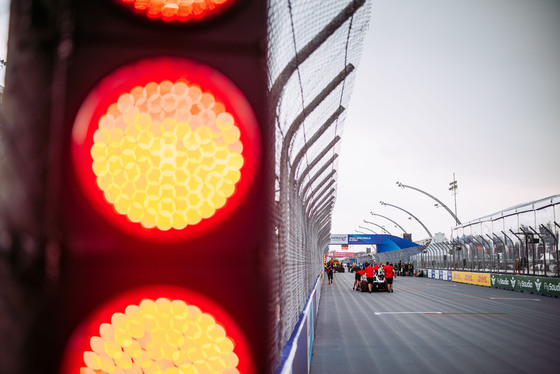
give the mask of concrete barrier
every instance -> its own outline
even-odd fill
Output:
[[[507,274],[501,274],[478,272],[467,272],[446,270],[434,269],[422,269],[428,278],[444,280],[477,285],[516,291],[555,297],[560,297],[560,278],[555,278],[534,276],[530,276]]]
[[[278,374],[305,374],[309,373],[310,369],[316,322],[320,298],[323,273],[317,279],[314,287],[309,296],[303,311],[293,333],[282,352],[280,368],[275,372]]]

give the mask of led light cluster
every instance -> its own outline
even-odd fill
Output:
[[[161,230],[183,229],[213,215],[235,191],[235,185],[240,179],[240,170],[244,163],[242,155],[243,146],[240,140],[240,132],[232,115],[225,111],[224,105],[216,101],[213,95],[183,81],[164,81],[135,87],[129,92],[121,95],[116,103],[110,105],[105,115],[100,118],[91,150],[94,172],[97,177],[97,184],[103,190],[105,199],[113,205],[118,213],[125,215],[133,222],[139,222],[146,228],[156,227]]]
[[[213,317],[192,305],[188,305],[183,301],[160,298],[155,301],[151,300],[144,300],[138,305],[129,305],[123,313],[112,314],[111,323],[103,323],[100,327],[100,336],[95,336],[90,339],[91,351],[86,351],[83,355],[85,366],[80,369],[80,374],[119,373],[149,374],[226,373],[231,374],[240,373],[236,368],[239,362],[237,355],[233,352],[234,344],[223,327],[217,324]]]
[[[150,18],[160,18],[167,21],[174,20],[185,21],[194,18],[202,18],[218,9],[225,4],[232,0],[121,0],[119,1],[134,8],[137,12],[144,13]]]

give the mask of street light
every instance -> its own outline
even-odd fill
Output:
[[[450,187],[449,186],[449,190],[453,192],[454,198],[455,212],[455,216],[457,212],[457,192],[458,186],[457,182],[455,178],[455,173],[453,173],[453,181],[449,183]]]
[[[385,230],[385,226],[378,225],[377,223],[372,223],[374,222],[366,221],[364,218],[364,222],[367,223],[371,224],[369,225],[374,225],[378,227],[382,230],[387,234],[392,235],[394,235],[389,232],[389,230],[388,232],[386,228]]]
[[[370,214],[375,216],[379,216],[388,220],[395,224],[398,227],[402,230],[404,234],[406,234],[406,230],[396,222],[389,218],[379,214],[376,214],[372,212],[370,212]]]
[[[400,210],[406,213],[416,220],[416,221],[420,223],[421,225],[426,231],[431,239],[433,238],[432,234],[430,232],[424,224],[415,216],[411,213],[402,208],[399,207],[391,204],[380,201],[380,204],[384,206],[390,206]]]
[[[374,231],[366,227],[358,225],[358,229],[359,228],[370,231],[375,234],[377,235],[378,234]]]
[[[438,204],[447,210],[452,216],[455,220],[457,225],[460,225],[461,223],[457,216],[442,202],[438,199],[430,194],[417,188],[411,186],[405,185],[398,181],[396,183],[398,187],[405,188],[409,188],[415,190],[424,194],[430,197],[435,200]],[[438,207],[438,205],[435,206]]]
[[[389,231],[385,229],[385,227],[365,220],[362,221],[365,223],[366,223],[374,225],[380,228],[386,233],[390,235],[392,235]]]

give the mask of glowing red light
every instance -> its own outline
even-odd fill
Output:
[[[149,233],[151,237],[162,238],[158,233],[166,232],[165,238],[185,237],[207,231],[227,219],[241,202],[252,184],[259,163],[260,145],[256,120],[248,102],[237,88],[224,76],[208,67],[183,59],[161,58],[143,61],[120,69],[105,78],[89,95],[78,112],[73,131],[74,165],[85,194],[106,218],[128,231]]]
[[[106,303],[84,320],[72,335],[66,347],[61,368],[61,374],[142,373],[160,373],[175,374],[205,372],[212,373],[255,373],[254,361],[245,336],[236,323],[223,309],[208,299],[194,292],[170,286],[160,286],[136,290],[120,296]]]
[[[137,13],[142,14],[151,19],[161,19],[165,21],[172,21],[185,22],[194,19],[204,19],[212,16],[224,10],[236,0],[116,0],[120,3],[131,9]]]

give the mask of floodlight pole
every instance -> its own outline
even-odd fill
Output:
[[[393,235],[391,233],[382,226],[369,221],[363,220],[364,223],[366,223],[374,225],[380,228],[386,233],[389,235]]]
[[[396,183],[398,187],[405,188],[409,188],[415,190],[424,194],[430,197],[436,201],[439,205],[446,209],[449,214],[455,219],[457,225],[460,225],[461,223],[457,216],[442,202],[438,199],[430,194],[417,188],[411,186],[405,185],[400,182],[397,181]]]
[[[382,215],[371,212],[370,213],[370,214],[375,216],[379,216],[388,220],[395,224],[398,227],[402,230],[404,234],[406,234],[406,230],[403,227],[393,220],[389,218]]]
[[[422,225],[421,226],[426,230],[431,240],[433,237],[432,235],[426,226],[416,217],[411,213],[402,208],[399,207],[391,204],[380,201],[380,204],[384,206],[390,206],[398,209],[401,210],[409,215]]]
[[[366,230],[373,232],[372,233],[377,235],[377,233],[375,231],[363,226],[358,225],[358,228]]]

